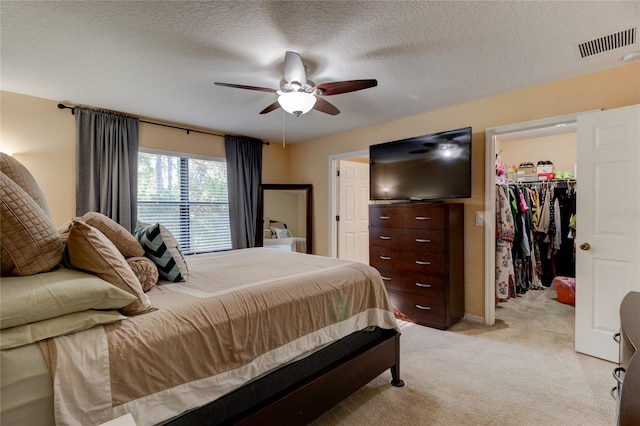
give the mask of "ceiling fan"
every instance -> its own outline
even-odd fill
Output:
[[[296,116],[307,113],[312,109],[335,116],[340,113],[339,109],[321,97],[357,91],[377,86],[377,79],[354,80],[324,83],[317,85],[312,81],[307,79],[305,67],[299,54],[288,50],[285,55],[284,68],[284,75],[280,82],[280,88],[278,89],[217,82],[214,85],[273,93],[278,95],[278,100],[263,109],[259,114],[266,114],[280,107],[286,111]]]

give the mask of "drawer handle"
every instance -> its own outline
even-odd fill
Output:
[[[389,216],[380,216],[380,219],[383,220],[388,220],[392,218]]]
[[[391,240],[391,237],[389,236],[379,236],[379,239],[384,240]]]
[[[617,401],[618,399],[618,388],[616,385],[614,388],[613,386],[610,392],[610,393],[613,399]]]
[[[430,288],[433,286],[429,284],[424,284],[419,282],[416,282],[415,285],[422,288]]]
[[[381,276],[382,280],[387,281],[391,280],[391,278],[389,277]]]
[[[416,238],[415,241],[415,242],[420,243],[430,243],[431,241],[432,240],[424,239],[420,239]]]
[[[385,256],[380,256],[378,257],[382,260],[391,260],[391,257]]]
[[[626,372],[625,368],[621,367],[618,367],[614,369],[612,374],[613,374],[614,379],[619,383],[617,384],[622,384],[623,380],[623,378],[621,378],[619,373],[624,373]]]
[[[415,220],[429,220],[432,218],[425,216],[419,216],[415,217]]]
[[[617,333],[613,335],[613,339],[616,343],[620,343],[620,339],[621,335],[619,331],[618,333]]]
[[[422,261],[417,261],[419,260],[415,261],[416,264],[421,265],[430,265],[431,263],[432,262]]]
[[[423,310],[431,310],[431,307],[424,306],[417,304],[416,303],[416,308]]]

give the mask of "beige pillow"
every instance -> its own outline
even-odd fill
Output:
[[[138,280],[125,259],[112,242],[99,230],[78,219],[74,219],[67,242],[67,253],[70,264],[75,268],[92,273],[118,287],[136,296],[138,300],[120,309],[121,312],[130,315],[142,314],[153,310],[149,298],[144,292]]]
[[[3,329],[43,320],[74,312],[84,311],[88,309],[117,309],[125,306],[138,299],[134,295],[122,290],[94,275],[84,272],[63,268],[59,268],[51,272],[21,277],[3,277],[0,289],[0,328]]]
[[[132,257],[139,257],[144,256],[145,252],[143,247],[135,236],[117,222],[103,214],[96,212],[89,212],[81,217],[86,223],[102,232],[118,249],[125,258]]]
[[[3,276],[10,275],[31,275],[48,271],[60,263],[63,253],[63,243],[59,234],[51,220],[42,209],[19,185],[0,171],[0,195],[1,233],[0,237],[1,265],[0,271]]]
[[[15,158],[4,153],[0,153],[0,171],[12,180],[26,192],[42,209],[49,218],[53,218],[52,217],[45,198],[41,190],[36,181],[29,171],[19,162]]]
[[[145,257],[131,257],[126,259],[129,265],[141,284],[143,291],[147,292],[157,284],[159,276],[158,268],[156,266],[151,260]]]
[[[73,219],[69,219],[69,220],[59,227],[58,228],[58,233],[59,233],[64,244],[66,244],[68,237],[69,232],[71,228],[72,222],[73,224]]]
[[[36,342],[42,340],[86,330],[100,324],[106,324],[115,322],[128,318],[115,311],[100,311],[89,310],[85,311],[72,313],[45,320],[0,330],[0,350],[14,348]]]

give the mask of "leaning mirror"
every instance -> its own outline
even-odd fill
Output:
[[[269,247],[289,251],[293,251],[312,254],[312,223],[311,214],[312,184],[263,184],[260,188],[258,204],[258,219],[257,246]]]

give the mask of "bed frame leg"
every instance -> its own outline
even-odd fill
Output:
[[[404,387],[405,383],[400,377],[400,335],[398,334],[395,339],[395,364],[390,368],[392,376],[391,385],[395,387]]]

